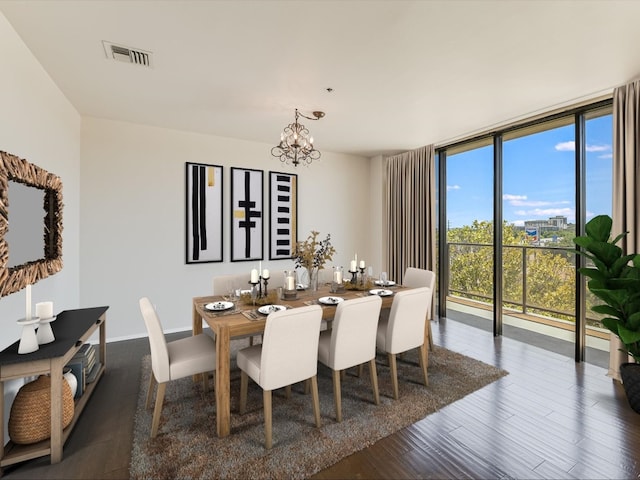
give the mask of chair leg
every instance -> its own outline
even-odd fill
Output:
[[[311,379],[313,403],[314,412],[316,427],[321,428],[320,413],[319,397],[318,388],[317,377],[315,374]]]
[[[428,325],[428,336],[429,350],[433,351],[434,347],[433,341],[432,332],[431,320],[427,319]]]
[[[423,343],[419,348],[420,349],[419,353],[420,365],[422,370],[424,382],[425,386],[428,386],[428,377],[427,373],[428,357],[428,345]]]
[[[291,385],[287,385],[285,388],[285,398],[290,399],[291,397],[292,388]]]
[[[240,397],[239,408],[239,413],[244,414],[246,410],[247,395],[248,385],[248,375],[242,369],[241,371]]]
[[[377,375],[377,370],[375,361],[375,357],[374,359],[370,360],[369,365],[370,374],[375,404],[378,405],[380,404],[379,397],[379,393]]]
[[[265,429],[265,449],[272,449],[272,392],[269,390],[264,390],[263,393],[264,413]]]
[[[393,389],[393,399],[399,399],[398,387],[397,368],[396,359],[396,355],[389,353],[388,355],[390,370],[391,368],[391,374]]]
[[[362,377],[364,370],[364,364],[360,364],[357,368],[357,375],[358,377]]]
[[[159,427],[160,420],[164,397],[167,383],[158,383],[155,406],[154,410],[152,423],[151,438],[156,437]]]
[[[341,405],[341,378],[340,371],[333,370],[333,376],[334,398],[335,408],[336,414],[336,418],[337,422],[342,422]]]
[[[308,379],[304,381],[304,393],[305,395],[309,394],[310,390],[310,383],[309,379]]]
[[[150,409],[153,396],[153,391],[155,387],[157,382],[156,381],[153,372],[150,372],[150,378],[147,395],[146,400],[146,409]]]

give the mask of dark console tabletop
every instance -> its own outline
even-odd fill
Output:
[[[97,307],[62,311],[51,324],[52,329],[55,337],[54,341],[48,344],[40,345],[38,350],[34,352],[26,354],[18,354],[19,339],[0,353],[0,365],[4,365],[36,360],[49,359],[64,356],[74,345],[78,340],[89,328],[92,324],[97,323],[99,319],[106,311],[110,307],[106,306]]]

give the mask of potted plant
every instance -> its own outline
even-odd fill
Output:
[[[628,232],[622,233],[611,241],[612,218],[606,215],[601,215],[595,217],[586,224],[586,235],[575,237],[573,242],[583,249],[575,252],[593,261],[593,267],[583,267],[578,271],[589,278],[588,287],[591,292],[605,303],[591,307],[593,311],[605,315],[601,323],[619,338],[624,347],[624,351],[633,357],[636,363],[623,363],[620,367],[621,378],[630,404],[634,411],[640,413],[640,253],[625,254],[617,244]]]

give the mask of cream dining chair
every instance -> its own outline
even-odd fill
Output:
[[[379,296],[370,296],[344,301],[338,304],[331,329],[321,333],[319,341],[318,354],[318,360],[333,371],[334,398],[337,422],[342,422],[341,393],[341,372],[348,368],[361,365],[368,361],[375,405],[379,405],[379,396],[375,358],[376,354],[376,336],[382,301]]]
[[[425,343],[424,333],[426,313],[431,304],[432,292],[428,286],[396,292],[388,318],[381,318],[378,323],[377,338],[377,348],[388,354],[389,364],[391,372],[394,399],[398,399],[398,385],[396,355],[416,348],[420,349],[419,356],[420,364],[423,374],[425,386],[428,385],[427,366],[427,360],[428,352]]]
[[[169,381],[202,373],[206,373],[215,369],[216,361],[216,351],[214,339],[205,334],[201,334],[167,342],[159,319],[155,309],[148,298],[144,297],[139,300],[140,309],[147,329],[151,354],[152,370],[146,400],[146,408],[150,408],[154,389],[157,383],[157,391],[151,431],[151,438],[155,437],[158,431],[166,387]],[[208,391],[208,374],[203,375],[204,391]]]
[[[427,287],[432,288],[432,302],[433,300],[433,295],[435,291],[435,281],[436,277],[434,272],[429,270],[412,267],[407,267],[403,279],[403,285],[410,288]],[[428,336],[429,348],[433,351],[433,342],[431,325],[432,313],[431,304],[428,309],[426,318],[427,322]]]
[[[263,389],[265,432],[265,447],[269,450],[272,446],[272,391],[302,381],[311,380],[313,406],[316,426],[320,428],[320,417],[317,375],[318,345],[322,310],[319,305],[276,311],[267,317],[262,344],[242,349],[237,353],[237,363],[241,371],[240,405],[239,410],[241,415],[245,413],[249,376]]]

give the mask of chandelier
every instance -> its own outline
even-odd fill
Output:
[[[320,111],[312,111],[313,117],[309,117],[299,112],[297,108],[295,110],[295,121],[284,128],[279,145],[272,148],[271,153],[274,157],[279,157],[282,162],[288,164],[292,163],[295,166],[301,163],[307,167],[314,160],[318,160],[321,155],[320,151],[316,150],[313,145],[313,137],[309,136],[309,130],[303,125],[298,122],[299,116],[311,120],[318,120],[326,114]]]

